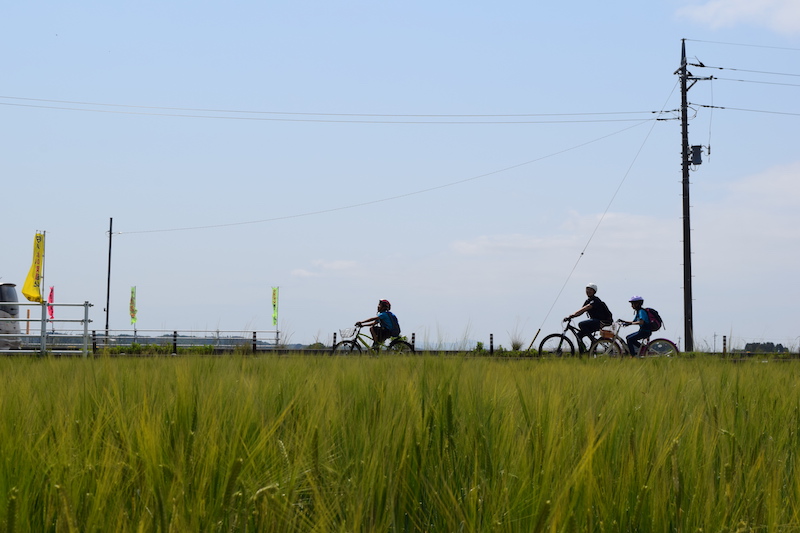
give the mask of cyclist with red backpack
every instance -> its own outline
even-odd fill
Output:
[[[355,327],[370,326],[370,331],[373,341],[373,348],[377,348],[381,344],[388,338],[399,336],[401,332],[398,319],[394,314],[390,312],[391,305],[388,300],[383,299],[379,301],[377,309],[377,316],[362,321],[356,322]]]
[[[657,324],[651,319],[647,310],[643,308],[644,299],[640,296],[633,296],[629,301],[634,311],[634,321],[629,321],[619,320],[622,324],[627,326],[634,325],[639,325],[640,329],[626,337],[628,348],[632,356],[637,356],[641,346],[641,341],[650,337],[652,332],[660,328],[661,324]]]

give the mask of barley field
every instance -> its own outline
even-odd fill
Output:
[[[505,360],[427,356],[409,357],[239,356],[70,359],[0,358],[0,525],[5,532],[400,532],[523,532],[630,531],[653,532],[800,532],[800,402],[798,362],[730,362],[714,358],[630,360]]]

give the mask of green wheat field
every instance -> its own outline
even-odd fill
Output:
[[[398,357],[234,356],[71,359],[0,358],[0,526],[4,532],[366,532],[523,532],[630,531],[653,532],[800,532],[800,375],[798,362],[726,361],[714,358],[627,360],[505,360],[434,356]]]

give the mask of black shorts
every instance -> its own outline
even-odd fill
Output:
[[[393,336],[384,328],[380,326],[375,326],[374,335],[375,338],[373,340],[376,342],[381,342]]]

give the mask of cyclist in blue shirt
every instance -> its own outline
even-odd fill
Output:
[[[631,355],[635,357],[638,355],[641,345],[640,341],[649,338],[652,332],[650,326],[649,316],[643,307],[643,298],[640,296],[633,296],[629,301],[635,313],[633,321],[627,321],[621,320],[621,323],[627,326],[634,325],[639,325],[640,329],[626,337],[626,341]]]
[[[370,331],[373,341],[373,348],[377,348],[381,344],[387,339],[399,335],[400,331],[399,323],[396,316],[390,312],[391,305],[388,300],[383,299],[379,301],[377,309],[377,316],[361,321],[355,323],[356,327],[370,326]]]

